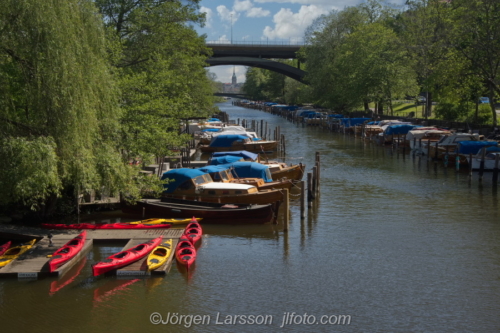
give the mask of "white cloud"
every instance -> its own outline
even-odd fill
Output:
[[[334,0],[336,1],[330,0],[254,0],[255,3],[275,3],[308,5],[329,6],[336,9],[341,10],[346,7],[359,5],[367,0]],[[400,5],[404,5],[405,0],[388,0],[387,3],[391,4]]]
[[[212,28],[213,17],[213,13],[212,9],[202,6],[200,8],[200,12],[206,13],[206,21],[205,26],[208,28]]]
[[[269,10],[265,10],[259,7],[260,8],[255,8],[255,7],[250,9],[246,12],[246,16],[249,17],[265,17],[270,15],[270,11]]]
[[[222,21],[225,21],[233,24],[238,20],[239,14],[233,10],[229,10],[226,6],[222,5],[220,5],[216,7],[218,14]]]
[[[253,6],[252,2],[249,0],[242,0],[244,1],[235,0],[233,7],[234,10],[237,11],[246,11],[250,10]]]
[[[273,20],[275,27],[266,26],[263,32],[263,36],[271,39],[280,38],[291,38],[302,37],[306,28],[318,17],[323,14],[326,14],[330,11],[326,8],[313,5],[308,6],[301,6],[298,13],[293,13],[290,9],[284,8],[274,15]]]

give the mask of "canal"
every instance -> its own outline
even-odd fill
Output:
[[[300,206],[296,196],[292,196],[290,230],[285,234],[282,224],[253,226],[204,226],[205,234],[194,269],[188,274],[174,264],[167,276],[147,279],[122,279],[111,277],[92,277],[91,264],[121,249],[124,244],[97,244],[82,264],[60,280],[50,278],[34,281],[0,280],[0,315],[2,332],[52,332],[57,331],[96,332],[301,332],[495,332],[500,326],[500,236],[499,199],[488,175],[480,182],[475,174],[470,182],[466,172],[458,172],[407,153],[403,155],[389,148],[377,146],[352,137],[294,124],[268,113],[236,107],[229,101],[217,105],[233,119],[265,120],[271,128],[279,126],[286,139],[286,156],[277,156],[288,163],[305,163],[310,173],[317,151],[321,154],[320,194],[304,219],[300,219]],[[102,214],[104,220],[114,215]],[[128,218],[117,214],[123,222]],[[164,323],[152,324],[161,319]]]

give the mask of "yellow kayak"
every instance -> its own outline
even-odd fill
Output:
[[[131,222],[128,223],[133,224],[187,224],[191,222],[193,220],[190,218],[185,218],[187,219],[179,218],[172,218],[166,219],[150,218],[152,219],[147,219],[139,221]],[[202,219],[203,218],[196,218],[196,219],[199,223]]]
[[[170,256],[172,252],[172,239],[166,239],[159,244],[147,257],[147,265],[149,271],[154,270],[162,266],[167,260]]]
[[[0,255],[0,267],[4,267],[5,266],[14,260],[27,251],[36,243],[36,239],[34,239],[30,241],[20,245],[9,248],[1,257]]]

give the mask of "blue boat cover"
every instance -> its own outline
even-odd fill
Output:
[[[207,120],[209,121],[207,122],[217,122],[221,120],[217,118],[211,118]]]
[[[272,177],[268,166],[257,162],[252,162],[244,161],[242,162],[235,162],[230,165],[233,169],[232,171],[235,178],[262,178],[266,182],[273,182]]]
[[[202,132],[219,132],[220,130],[221,129],[213,128],[209,128],[207,129],[202,129]]]
[[[345,127],[349,127],[362,124],[366,121],[371,120],[371,118],[343,118],[339,120],[341,121],[341,122]]]
[[[224,164],[226,165],[210,165],[195,169],[198,170],[199,170],[205,173],[210,173],[219,172],[222,170],[226,170],[231,167],[230,166],[229,164]]]
[[[247,136],[232,134],[231,135],[227,134],[228,135],[219,135],[212,139],[212,140],[209,146],[212,147],[231,147],[234,141],[241,141],[243,142],[249,138]]]
[[[178,169],[172,169],[164,173],[161,178],[163,180],[168,178],[171,181],[167,184],[164,184],[164,189],[165,187],[164,193],[172,193],[180,185],[186,181],[205,174],[206,173],[199,170],[186,168],[180,168]]]
[[[257,159],[259,155],[255,153],[250,152],[245,150],[242,150],[238,151],[218,152],[214,152],[212,155],[212,157],[226,156],[226,155],[233,156],[238,156],[247,159],[257,160]]]
[[[209,165],[220,165],[237,162],[237,161],[241,161],[243,158],[241,157],[229,155],[224,155],[226,156],[222,156],[212,157],[209,161]]]
[[[341,114],[331,114],[329,115],[328,116],[328,117],[333,118],[343,118],[345,117]]]
[[[499,142],[495,141],[459,141],[458,147],[458,151],[456,151],[460,154],[478,154],[483,147],[497,147]]]
[[[404,135],[408,133],[408,132],[416,127],[417,127],[416,125],[408,124],[402,124],[398,125],[390,125],[385,129],[384,134],[387,135]],[[420,126],[418,126],[418,127],[422,127]]]

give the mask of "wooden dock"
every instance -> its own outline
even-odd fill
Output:
[[[120,241],[122,242],[128,240],[128,242],[123,249],[124,250],[144,242],[162,235],[164,239],[173,238],[173,250],[185,228],[170,228],[168,229],[128,230],[87,230],[87,236],[86,243],[80,253],[57,270],[51,273],[47,264],[50,258],[48,256],[53,254],[56,250],[78,235],[80,232],[68,234],[53,235],[51,247],[48,237],[44,237],[37,242],[34,247],[6,266],[0,269],[0,278],[17,278],[20,280],[34,280],[45,277],[61,277],[65,274],[90,252],[94,243]],[[113,271],[117,276],[137,276],[164,275],[170,270],[174,256],[174,250],[171,255],[163,266],[151,272],[147,271],[145,258],[121,269]]]

